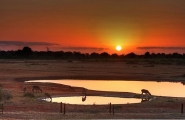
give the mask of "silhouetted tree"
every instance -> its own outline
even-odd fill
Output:
[[[150,58],[150,53],[148,52],[147,51],[144,55],[145,58]]]
[[[26,58],[31,55],[32,55],[33,52],[31,48],[26,46],[25,48],[24,46],[22,50],[19,50],[15,51],[15,56],[14,57],[22,58]]]
[[[125,58],[125,55],[123,54],[118,57],[122,58]]]
[[[28,56],[32,55],[33,52],[31,48],[27,46],[22,49],[22,53],[24,57],[28,57]]]
[[[136,54],[132,52],[128,54],[127,53],[126,57],[131,58],[135,58],[136,56]]]
[[[172,58],[172,55],[170,54],[166,54],[166,58],[168,59]]]
[[[18,57],[22,57],[23,55],[23,54],[22,50],[18,50],[17,49],[16,54]]]
[[[78,59],[82,58],[82,56],[81,52],[75,52],[77,51],[73,52],[73,54],[74,58],[78,58]]]
[[[47,51],[35,51],[33,52],[31,48],[27,46],[24,46],[22,50],[12,51],[1,51],[0,49],[0,59],[16,59],[22,58],[41,59],[104,59],[115,58],[121,60],[127,61],[127,58],[129,58],[133,59],[134,62],[135,58],[139,59],[148,58],[153,58],[146,61],[148,61],[153,64],[172,64],[174,63],[180,65],[185,65],[185,62],[181,59],[185,59],[185,53],[181,54],[180,54],[176,52],[172,54],[158,53],[152,53],[146,52],[145,54],[141,55],[136,55],[136,54],[132,52],[128,54],[124,55],[125,54],[119,55],[115,53],[110,55],[106,52],[101,53],[101,54],[94,52],[90,54],[88,53],[75,52],[67,51],[69,52],[57,51],[50,51],[48,47],[46,47]],[[158,59],[159,60],[156,60],[154,59]],[[173,59],[174,58],[176,59]],[[161,59],[163,60],[160,60]]]
[[[94,52],[90,54],[90,57],[93,58],[99,58],[99,54]]]
[[[106,52],[104,52],[99,55],[103,58],[107,58],[111,56]]]
[[[152,53],[150,54],[151,58],[155,58],[156,56],[156,54],[154,53]]]
[[[69,51],[68,52],[64,52],[64,56],[67,58],[72,58],[73,57],[73,53]]]
[[[86,53],[84,54],[86,58],[89,58],[90,54],[89,56],[89,53]]]
[[[157,53],[155,58],[165,58],[166,57],[165,53]]]
[[[110,56],[113,58],[118,58],[119,56],[119,55],[115,53]]]
[[[172,57],[175,58],[181,58],[182,56],[182,55],[176,52],[172,54]]]
[[[183,56],[184,59],[185,57],[185,53],[184,52],[182,56]]]
[[[62,51],[58,51],[56,52],[52,52],[53,55],[55,53],[54,57],[58,59],[60,59],[64,57],[64,52]]]

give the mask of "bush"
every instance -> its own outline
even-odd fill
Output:
[[[0,101],[5,100],[11,100],[9,99],[13,98],[12,94],[8,91],[0,89]]]
[[[119,105],[115,105],[114,108],[117,109],[121,109],[123,107]]]
[[[35,97],[33,93],[29,93],[28,91],[28,93],[24,93],[23,97],[35,98],[33,97]]]

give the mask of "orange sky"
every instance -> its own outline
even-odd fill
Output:
[[[44,50],[45,52],[47,46],[53,51],[60,50],[67,51],[94,52],[103,52],[125,54],[132,52],[139,54],[145,53],[146,51],[153,52],[176,52],[185,53],[185,1],[183,0],[127,0],[129,1],[121,0],[0,0],[0,50],[9,50],[20,49],[26,45],[30,46],[34,50]],[[115,49],[116,45],[120,45],[123,47],[122,51],[117,52]],[[143,50],[138,48],[143,47]]]

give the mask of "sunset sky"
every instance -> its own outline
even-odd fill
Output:
[[[99,52],[98,53],[104,52],[122,54],[126,54],[132,52],[139,54],[143,54],[147,51],[152,52],[159,52],[172,53],[174,52],[185,53],[185,0],[0,0],[0,50],[14,50],[21,49],[25,46],[29,46],[34,50],[41,51],[39,50],[46,51],[46,47],[53,51],[79,51],[83,53]],[[115,48],[118,45],[122,46],[122,50],[118,52]]]

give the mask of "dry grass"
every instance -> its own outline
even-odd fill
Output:
[[[23,88],[26,87],[28,88],[28,92],[31,92],[33,85],[37,85],[41,86],[44,92],[47,92],[55,96],[60,95],[75,95],[81,92],[81,88],[75,88],[75,92],[68,91],[68,86],[63,85],[36,83],[24,83],[24,80],[43,79],[62,79],[66,78],[71,79],[101,79],[124,80],[139,80],[170,81],[184,81],[184,72],[185,66],[173,65],[160,65],[156,64],[153,66],[143,63],[129,64],[122,62],[90,62],[70,61],[72,62],[64,61],[41,61],[37,60],[31,61],[32,60],[27,61],[7,60],[6,61],[0,60],[0,84],[3,85],[3,89],[12,93],[13,99],[3,102],[5,107],[4,115],[0,115],[0,119],[75,119],[73,118],[82,119],[89,119],[93,118],[97,119],[135,118],[133,119],[141,118],[139,119],[149,118],[147,119],[156,118],[185,118],[185,115],[180,113],[181,104],[185,102],[185,98],[177,98],[157,97],[155,101],[148,102],[144,102],[139,104],[135,104],[115,105],[115,115],[109,114],[109,105],[69,105],[69,103],[66,107],[66,115],[60,113],[60,103],[49,103],[42,101],[36,98],[44,97],[44,93],[34,93],[34,97],[23,97],[25,93],[23,92]],[[110,94],[129,96],[137,96],[136,94],[130,93],[110,93]],[[88,91],[88,93],[96,95],[100,95],[105,94],[105,92],[95,91]]]

